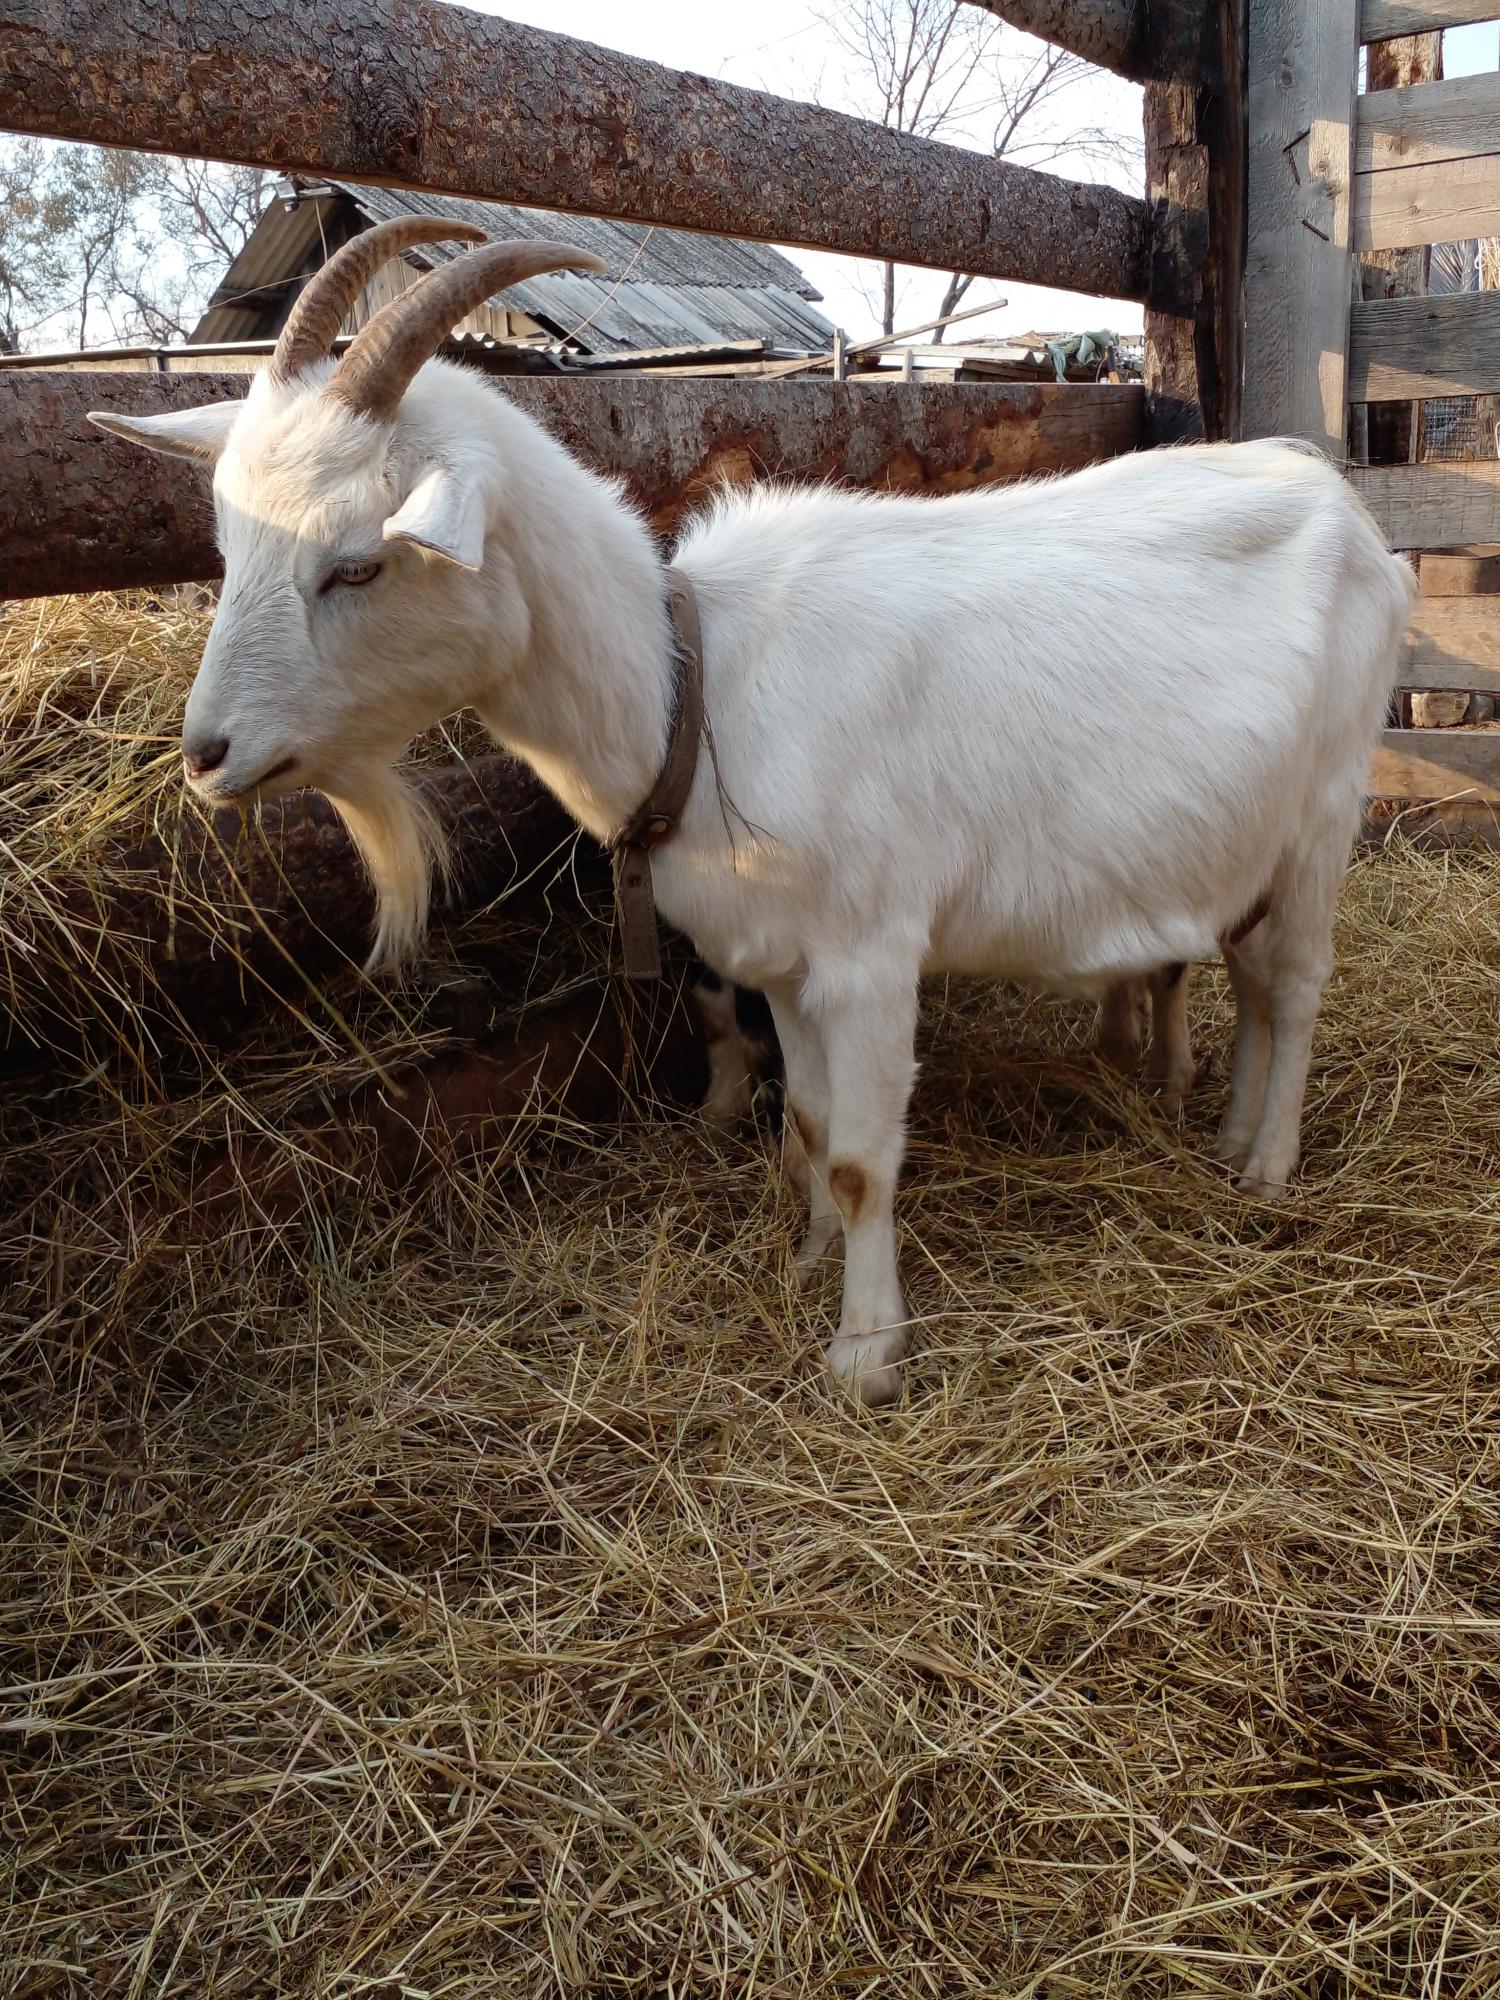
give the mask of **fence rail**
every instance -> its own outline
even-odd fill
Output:
[[[510,379],[503,392],[543,422],[588,464],[623,477],[659,528],[667,529],[720,481],[770,476],[801,480],[830,479],[871,489],[943,492],[1038,473],[1067,471],[1132,450],[1141,442],[1144,393],[1138,385],[933,385],[640,378],[600,380]],[[0,493],[0,597],[202,579],[219,574],[207,478],[185,462],[145,456],[87,424],[91,407],[142,414],[242,395],[249,377],[230,375],[0,371],[0,437],[9,441]]]
[[[1082,184],[809,105],[666,68],[556,34],[427,0],[271,0],[255,8],[212,0],[0,0],[0,126],[25,133],[309,172],[833,251],[1136,300],[1147,297],[1151,245],[1146,204],[1112,187]]]

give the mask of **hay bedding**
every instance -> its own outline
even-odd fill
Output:
[[[1492,1995],[1500,1990],[1500,1285],[1496,1254],[1498,866],[1392,850],[1357,867],[1344,901],[1339,975],[1319,1037],[1300,1196],[1284,1213],[1240,1204],[1199,1161],[1226,1075],[1227,1004],[1206,978],[1193,1009],[1208,1076],[1180,1131],[1092,1064],[1077,1010],[966,987],[932,997],[901,1219],[920,1353],[904,1408],[871,1420],[831,1397],[815,1364],[835,1296],[799,1303],[786,1283],[787,1212],[756,1148],[659,1122],[548,1143],[443,1177],[414,1203],[315,1175],[292,1223],[193,1222],[181,1163],[207,1134],[272,1131],[296,1096],[426,1033],[412,996],[341,995],[340,1012],[162,1075],[109,1064],[77,1086],[10,1090],[0,1376],[7,1579],[0,1602],[1,1991],[18,1995],[741,1995]],[[119,741],[168,727],[202,625],[100,601],[10,615],[3,934],[26,936],[45,853],[85,866],[101,824],[175,811],[170,748]],[[44,698],[53,781],[20,781],[22,718]],[[510,939],[502,912],[446,941],[460,957]],[[81,692],[108,670],[108,715]]]

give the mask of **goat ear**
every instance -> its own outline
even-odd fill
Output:
[[[211,464],[218,460],[233,424],[243,407],[242,399],[144,417],[125,416],[110,412],[90,412],[87,419],[101,429],[156,452]]]
[[[478,571],[483,565],[485,534],[484,506],[481,493],[446,467],[433,467],[418,482],[399,509],[384,522],[383,539],[409,542],[467,570]]]

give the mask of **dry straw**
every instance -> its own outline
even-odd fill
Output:
[[[7,1503],[0,1709],[0,1990],[17,1995],[702,1996],[1491,1996],[1500,1990],[1500,1341],[1496,862],[1391,849],[1355,867],[1310,1095],[1306,1175],[1284,1211],[1240,1203],[1201,1159],[1224,1088],[1227,1016],[1220,983],[1202,979],[1193,1014],[1207,1076],[1179,1128],[1092,1063],[1078,1009],[962,987],[932,995],[901,1218],[919,1350],[905,1407],[872,1419],[831,1396],[816,1365],[833,1302],[788,1287],[788,1212],[757,1149],[656,1120],[468,1165],[407,1201],[309,1170],[305,1208],[274,1230],[247,1212],[204,1232],[183,1209],[194,1143],[283,1129],[288,1106],[421,1039],[420,999],[346,992],[340,1019],[288,1020],[233,1047],[10,1088],[0,1402]],[[0,928],[43,953],[48,885],[176,808],[169,737],[200,621],[105,601],[12,612],[5,626]],[[460,957],[516,943],[502,912],[446,941]]]

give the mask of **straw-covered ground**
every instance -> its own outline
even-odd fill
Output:
[[[969,988],[932,995],[900,1219],[919,1348],[903,1407],[869,1417],[831,1395],[816,1365],[834,1297],[798,1300],[788,1282],[789,1214],[761,1152],[658,1117],[453,1170],[413,1197],[312,1176],[303,1212],[272,1230],[244,1213],[196,1225],[182,1198],[191,1144],[278,1128],[294,1097],[410,1045],[420,1002],[367,993],[234,1047],[9,1084],[0,1373],[6,1579],[0,1601],[0,1990],[9,1995],[636,1996],[1492,1996],[1500,1991],[1500,1082],[1496,1029],[1500,863],[1388,850],[1355,866],[1310,1093],[1305,1176],[1283,1211],[1243,1204],[1201,1160],[1223,1093],[1228,1023],[1221,982],[1201,977],[1193,1017],[1207,1075],[1179,1127],[1093,1063],[1079,1009]],[[48,868],[86,870],[106,834],[177,812],[171,733],[202,618],[99,601],[14,611],[1,626],[0,924],[12,986],[37,975]],[[459,925],[444,950],[487,951],[508,935],[503,909]]]

